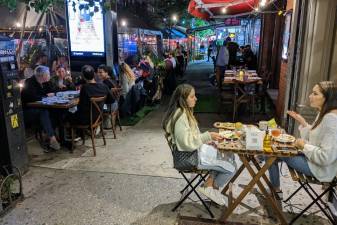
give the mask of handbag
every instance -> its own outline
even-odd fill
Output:
[[[188,170],[192,170],[197,168],[198,164],[198,152],[197,150],[191,151],[180,151],[175,147],[172,152],[173,158],[173,162],[174,168],[180,171]]]

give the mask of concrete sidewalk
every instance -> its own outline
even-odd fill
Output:
[[[108,131],[107,147],[102,146],[102,140],[97,139],[97,157],[93,157],[89,139],[87,143],[88,147],[78,147],[74,154],[63,151],[51,154],[43,154],[41,150],[33,140],[28,143],[33,162],[29,172],[24,176],[23,181],[25,200],[0,220],[0,224],[9,225],[23,224],[28,225],[106,225],[172,225],[176,224],[177,215],[209,217],[207,213],[194,196],[175,212],[170,212],[174,205],[180,198],[179,192],[185,184],[178,174],[172,167],[172,157],[161,128],[161,120],[167,104],[166,98],[160,107],[149,114],[134,127],[123,127],[123,132],[117,131],[117,139],[112,139],[112,133]],[[270,217],[274,214],[268,210],[268,206],[258,190],[254,189],[230,218],[230,220],[254,224],[278,224],[275,220]],[[205,65],[199,62],[189,66],[186,78],[196,83],[200,82],[197,91],[203,92],[212,87],[208,86],[206,77],[211,72],[209,64]],[[221,120],[221,114],[196,114],[202,130],[212,129],[212,124],[216,121]],[[326,219],[320,213],[316,213],[300,220],[298,224],[328,224]],[[283,188],[286,196],[297,187],[285,171],[286,176],[282,178]],[[249,173],[245,173],[234,186],[235,195],[239,192],[249,180]],[[300,193],[294,200],[302,208],[309,200],[304,193]],[[212,209],[218,217],[222,209],[212,204]],[[287,217],[291,217],[290,213],[286,213]],[[290,209],[285,206],[284,211]],[[310,212],[315,212],[315,208]]]

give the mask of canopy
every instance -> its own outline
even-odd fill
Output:
[[[167,28],[162,30],[163,34],[163,37],[167,39],[168,38],[172,39],[176,39],[187,38],[187,37],[186,33],[183,32],[176,28]]]
[[[65,26],[66,21],[65,16],[64,8],[60,7],[53,7],[48,11],[44,13],[36,13],[33,8],[27,12],[26,27],[27,28],[42,26],[61,26],[59,25]],[[18,3],[16,9],[11,12],[7,7],[1,6],[0,9],[1,20],[0,21],[0,28],[3,29],[14,28],[22,25],[23,19],[26,9],[26,5],[23,3]]]
[[[188,8],[188,12],[192,15],[199,18],[207,20],[212,19],[222,18],[227,15],[235,15],[250,12],[254,10],[259,4],[259,0],[190,0]],[[225,12],[222,11],[225,9]]]

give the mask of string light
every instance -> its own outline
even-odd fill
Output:
[[[260,5],[262,7],[266,6],[266,0],[261,0]]]
[[[221,10],[221,11],[224,15],[227,11],[227,8],[225,7],[224,6]]]

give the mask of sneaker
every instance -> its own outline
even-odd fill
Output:
[[[50,142],[49,147],[54,150],[60,150],[60,146],[59,142],[55,141],[51,141],[53,142]]]
[[[211,187],[199,187],[198,186],[197,191],[201,193],[211,200],[219,205],[223,206],[224,205],[228,204],[228,201],[225,196],[220,193],[220,192],[216,190]]]

